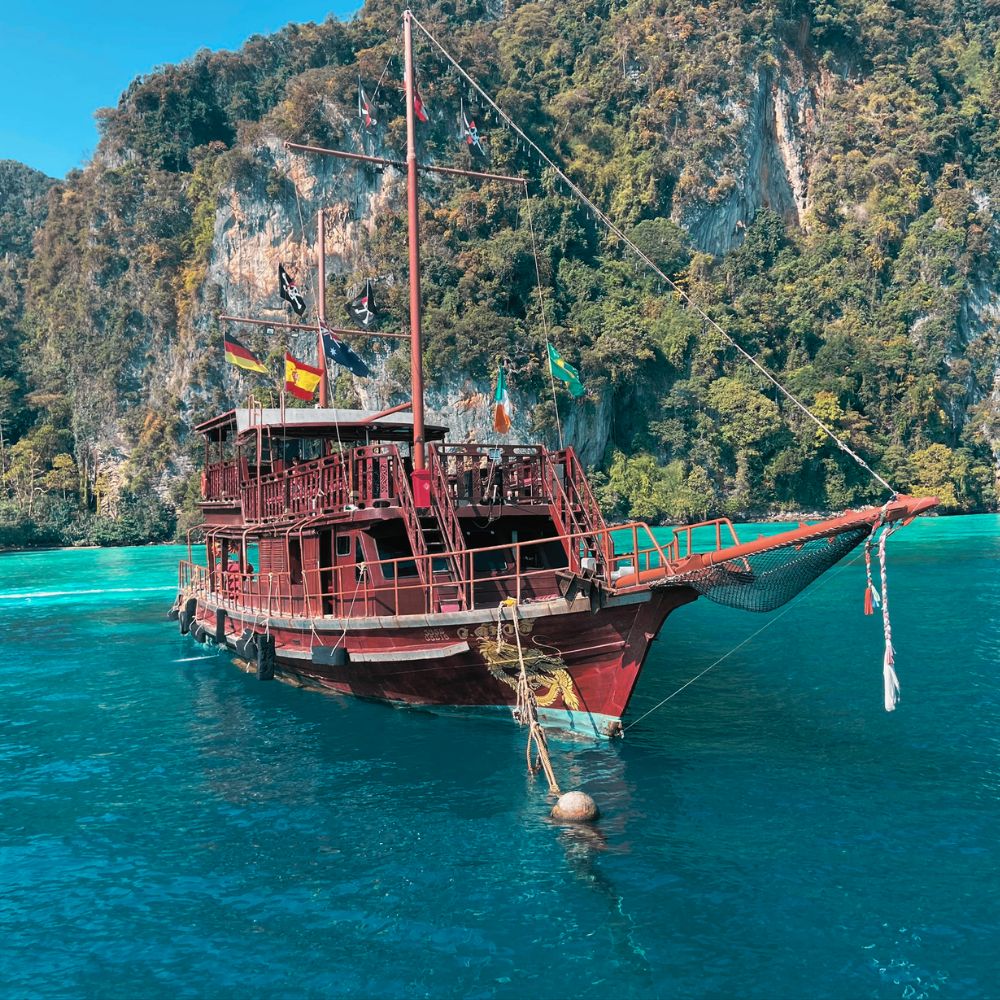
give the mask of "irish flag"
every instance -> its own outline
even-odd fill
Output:
[[[512,407],[507,389],[504,367],[499,367],[496,388],[494,399],[494,428],[497,432],[505,434],[510,431],[512,423]]]

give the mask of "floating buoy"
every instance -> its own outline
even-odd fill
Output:
[[[579,791],[571,791],[561,795],[550,814],[553,819],[572,822],[594,822],[601,816],[599,810],[594,800],[586,793]]]

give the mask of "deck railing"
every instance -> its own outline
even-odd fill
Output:
[[[292,583],[289,573],[251,573],[205,567],[188,561],[180,563],[179,582],[181,593],[205,597],[233,610],[291,618],[391,616],[397,614],[427,614],[459,609],[454,603],[456,582],[435,571],[434,563],[445,557],[439,554],[373,561],[360,566],[323,566],[305,570],[301,583]],[[508,597],[522,603],[558,597],[558,566],[545,565],[556,537],[446,553],[461,574],[458,582],[465,596],[464,609],[493,607]],[[609,551],[616,549],[610,561],[611,580],[665,565],[669,557],[648,526],[639,522],[604,530]],[[591,545],[590,532],[568,539],[580,560]],[[323,579],[332,581],[329,587],[316,586]]]
[[[205,467],[202,484],[202,495],[205,500],[212,501],[237,501],[240,496],[239,469],[238,463],[235,459],[210,464]]]
[[[541,446],[517,445],[471,445],[433,444],[429,448],[440,466],[441,474],[453,503],[457,506],[478,505],[496,505],[502,502],[526,505],[549,503],[543,489],[542,461],[544,450]]]

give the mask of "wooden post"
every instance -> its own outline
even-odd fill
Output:
[[[322,373],[319,384],[319,404],[322,409],[328,406],[328,374],[323,344],[322,325],[325,321],[325,289],[326,285],[325,252],[325,209],[320,209],[318,213],[317,252],[317,274],[318,278],[317,301],[317,313],[319,321],[317,329],[317,367],[321,369]]]
[[[422,371],[420,267],[419,246],[418,177],[415,137],[415,110],[414,105],[415,87],[412,48],[411,12],[407,9],[404,13],[404,60],[407,139],[407,183],[410,313],[411,357],[411,392],[413,419],[413,492],[416,505],[421,508],[429,503],[429,486],[425,469],[423,376]]]

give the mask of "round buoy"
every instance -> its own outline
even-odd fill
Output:
[[[562,794],[550,814],[553,819],[574,822],[593,822],[599,818],[600,812],[594,800],[586,793],[579,791],[572,791]]]

